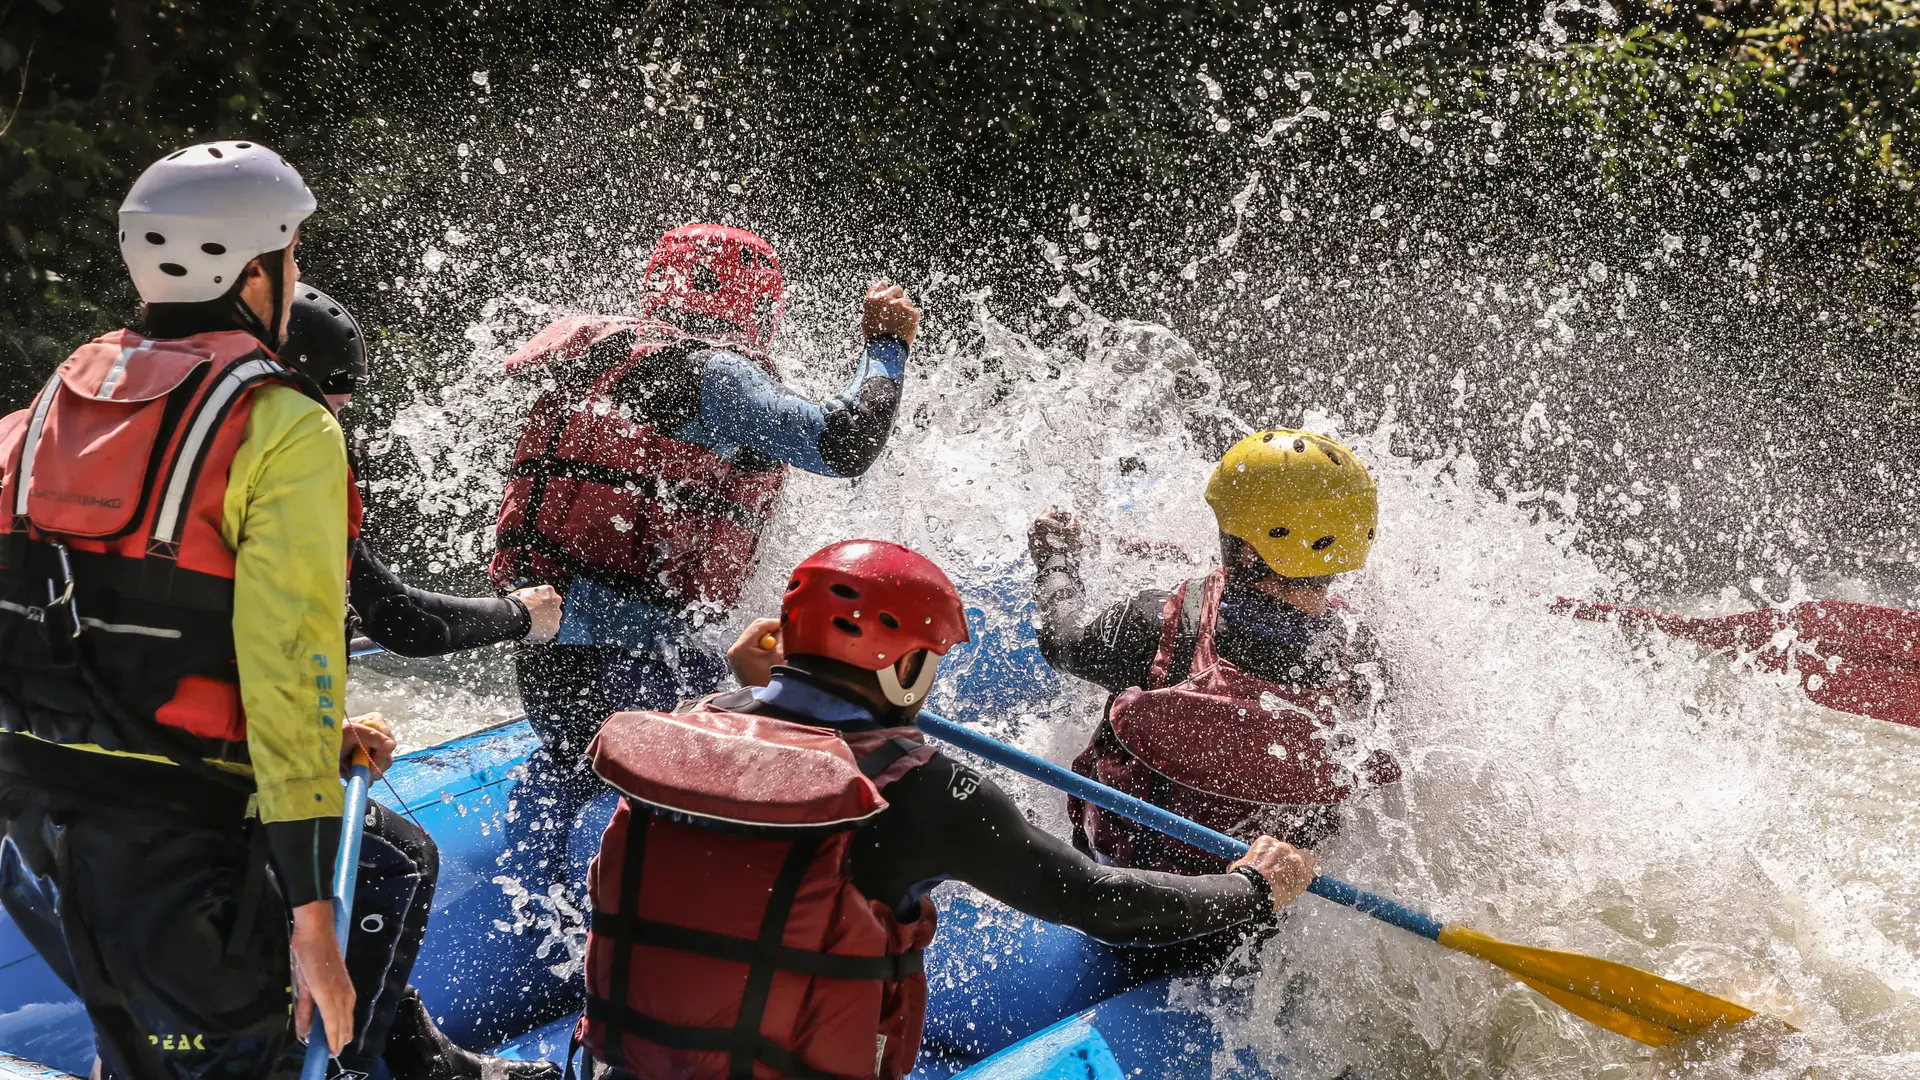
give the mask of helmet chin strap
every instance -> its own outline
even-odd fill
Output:
[[[904,709],[922,704],[934,681],[939,660],[938,656],[928,655],[922,664],[920,672],[911,686],[904,686],[900,683],[896,669],[892,664],[874,672],[882,692],[891,703]]]
[[[285,328],[284,324],[286,288],[284,259],[277,259],[271,262],[261,262],[261,269],[271,284],[272,315],[264,323],[241,296],[245,281],[244,274],[234,285],[228,296],[234,311],[243,328],[276,352],[284,345]],[[269,255],[281,255],[283,251],[265,253]]]

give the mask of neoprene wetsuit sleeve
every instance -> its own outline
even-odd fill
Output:
[[[406,585],[361,539],[351,541],[352,567],[349,577],[349,601],[366,636],[389,651],[408,657],[429,657],[523,638],[531,630],[531,619],[526,607],[502,597],[469,598],[431,592]]]
[[[1186,940],[1271,915],[1271,903],[1245,876],[1235,873],[1191,877],[1103,866],[1027,820],[1008,794],[975,771],[940,754],[884,789],[889,808],[856,834],[852,864],[855,886],[867,895],[901,907],[946,879],[960,880],[1025,913],[1118,944],[1160,944]]]
[[[746,357],[721,349],[707,354],[701,376],[698,425],[707,437],[704,442],[745,446],[787,464],[828,477],[852,477],[865,473],[885,447],[899,403],[909,347],[895,338],[871,339],[847,387],[841,394],[817,404],[782,384]]]
[[[240,688],[260,817],[266,827],[283,893],[292,905],[331,897],[330,867],[336,850],[343,795],[340,773],[340,725],[345,716],[346,664],[344,635],[347,553],[346,518],[348,468],[338,420],[322,405],[294,389],[275,384],[252,393],[245,435],[233,459],[222,513],[221,536],[235,554],[233,626]]]
[[[1038,642],[1043,655],[1056,670],[1096,683],[1114,694],[1147,683],[1162,633],[1162,610],[1171,593],[1149,589],[1128,600],[1111,604],[1090,620],[1086,620],[1079,592],[1056,588],[1050,592],[1045,577],[1036,590]],[[1055,568],[1050,574],[1057,580],[1061,572]]]

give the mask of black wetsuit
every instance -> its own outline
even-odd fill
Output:
[[[349,584],[350,621],[355,629],[390,652],[409,657],[430,657],[524,638],[531,631],[531,615],[523,603],[506,597],[462,597],[425,591],[407,585],[379,559],[363,538],[351,541]]]
[[[920,898],[944,880],[959,880],[1022,912],[1115,943],[1156,944],[1187,940],[1272,917],[1270,888],[1252,872],[1189,877],[1103,866],[1030,822],[1005,790],[966,765],[937,752],[931,760],[886,787],[887,809],[857,831],[851,857],[852,882],[867,897],[887,903],[901,916],[911,916]],[[713,703],[722,709],[771,715],[848,731],[882,727],[863,706],[808,681],[806,676],[781,668],[770,688],[727,693]]]
[[[1163,632],[1163,610],[1173,591],[1152,588],[1110,604],[1089,618],[1077,567],[1071,559],[1055,556],[1040,572],[1036,588],[1038,642],[1043,654],[1055,669],[1097,684],[1114,694],[1148,684]],[[1316,618],[1260,591],[1228,581],[1214,643],[1220,656],[1249,674],[1275,682],[1316,685],[1341,677],[1351,657],[1372,658],[1372,640],[1363,626],[1346,626],[1340,613]],[[1183,607],[1170,669],[1178,674],[1189,668],[1198,631],[1201,578],[1188,584],[1188,603]]]
[[[1218,656],[1249,674],[1275,683],[1324,688],[1357,703],[1383,697],[1388,683],[1369,630],[1341,611],[1313,617],[1279,599],[1230,577],[1222,593],[1214,640]],[[1164,609],[1174,593],[1153,588],[1110,604],[1089,618],[1076,560],[1070,553],[1055,553],[1043,562],[1036,582],[1037,630],[1041,652],[1055,669],[1100,685],[1113,698],[1130,687],[1148,687],[1164,631]],[[1169,664],[1170,682],[1183,681],[1191,671],[1206,590],[1204,578],[1187,582]],[[1337,807],[1304,809],[1281,838],[1302,848],[1315,848],[1340,828]],[[1192,865],[1184,847],[1146,833],[1144,854],[1161,864]],[[1106,758],[1125,754],[1112,728],[1104,719],[1094,734],[1094,749]],[[1076,824],[1072,843],[1082,851],[1092,850],[1087,834]]]
[[[353,931],[345,958],[356,992],[355,1039],[338,1058],[345,1069],[372,1075],[384,1052],[426,931],[439,869],[439,853],[431,836],[409,819],[370,800],[353,908]],[[520,602],[500,597],[468,598],[430,592],[408,586],[359,538],[350,546],[349,598],[350,626],[391,652],[412,657],[433,656],[523,638],[531,627],[530,613]]]

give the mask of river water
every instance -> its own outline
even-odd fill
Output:
[[[1670,642],[1546,614],[1541,596],[1615,594],[1632,584],[1603,571],[1577,545],[1578,517],[1494,491],[1470,456],[1400,457],[1392,408],[1353,431],[1333,412],[1241,417],[1229,379],[1166,326],[1104,318],[1065,290],[1053,300],[1064,330],[1041,340],[1010,330],[990,293],[936,281],[924,301],[941,315],[915,354],[898,429],[879,465],[858,483],[795,475],[742,607],[714,640],[774,605],[787,568],[823,543],[853,535],[899,539],[935,557],[981,610],[986,652],[1013,653],[1026,615],[1025,527],[1047,506],[1069,506],[1097,528],[1206,553],[1213,527],[1200,493],[1221,438],[1259,423],[1306,426],[1345,438],[1373,467],[1383,507],[1374,560],[1340,589],[1378,630],[1394,686],[1387,730],[1366,735],[1390,747],[1406,768],[1402,784],[1360,805],[1325,854],[1331,873],[1506,939],[1594,954],[1676,978],[1778,1017],[1704,1043],[1652,1050],[1586,1025],[1484,965],[1306,897],[1266,955],[1251,1013],[1220,1017],[1232,1040],[1298,1077],[1592,1078],[1717,1077],[1910,1079],[1920,1073],[1920,730],[1828,712],[1806,701],[1792,682]],[[483,561],[514,411],[528,390],[498,378],[501,357],[556,311],[512,294],[491,301],[435,380],[415,385],[388,425],[362,434],[386,478],[374,501],[413,507],[445,561],[433,573]],[[355,706],[385,708],[414,746],[517,715],[503,650],[456,662],[363,664],[354,680]],[[1102,703],[1096,689],[1057,681],[1007,689],[988,727],[1058,761],[1082,747]],[[1090,593],[1113,598],[1197,573],[1203,559],[1143,558],[1103,543],[1088,558]],[[798,356],[853,354],[840,318],[800,319],[782,353],[795,380],[817,391],[832,389],[845,367],[805,368]],[[1059,797],[1003,777],[1046,824],[1063,824]],[[1668,600],[1693,611],[1732,609],[1730,595]],[[951,667],[991,662],[976,651]]]

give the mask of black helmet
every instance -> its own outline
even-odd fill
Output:
[[[300,282],[297,286],[284,344],[278,354],[283,361],[310,378],[327,394],[353,394],[366,377],[368,371],[365,339],[359,325],[351,313],[318,289]]]

